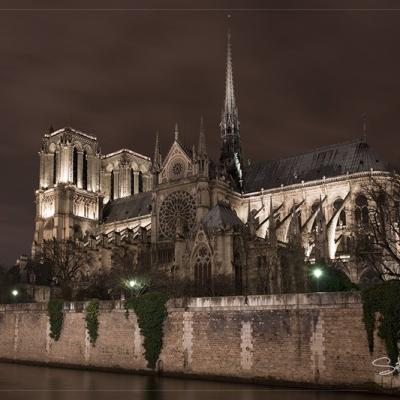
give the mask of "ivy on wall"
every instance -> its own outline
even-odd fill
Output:
[[[362,291],[363,311],[363,318],[367,333],[367,337],[370,351],[372,353],[374,349],[374,341],[375,319],[377,313],[379,313],[379,317],[378,336],[384,341],[387,354],[391,361],[392,366],[396,365],[399,355],[400,333],[400,280],[391,280],[371,287]]]
[[[99,299],[93,299],[88,302],[85,308],[85,314],[86,328],[89,335],[90,342],[94,347],[98,337],[99,319],[98,321],[99,311]]]
[[[63,310],[64,306],[64,301],[60,299],[52,299],[48,301],[47,307],[50,325],[50,337],[56,341],[60,338],[64,318],[64,314]]]
[[[125,302],[125,308],[128,314],[130,309],[133,309],[137,317],[140,331],[144,338],[144,346],[146,359],[150,368],[154,369],[161,351],[163,338],[163,325],[167,315],[167,311],[165,305],[168,299],[166,294],[158,292],[149,292],[135,298],[130,299]]]

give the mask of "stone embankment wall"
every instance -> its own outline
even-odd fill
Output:
[[[158,366],[163,373],[171,375],[222,378],[289,385],[376,389],[383,388],[400,389],[399,376],[389,375],[384,377],[377,374],[380,370],[371,364],[372,360],[387,355],[382,342],[377,336],[374,354],[369,354],[366,333],[362,320],[362,308],[359,293],[324,293],[315,294],[179,299],[170,300],[168,304],[168,316],[164,328],[164,342]],[[133,311],[126,319],[125,311],[119,302],[101,302],[99,336],[95,346],[91,346],[85,327],[84,303],[66,304],[64,323],[60,338],[57,342],[49,338],[50,328],[45,303],[0,306],[0,359],[43,364],[115,369],[140,372],[146,370],[142,337]]]

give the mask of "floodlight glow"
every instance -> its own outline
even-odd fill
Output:
[[[14,297],[18,295],[18,291],[14,289],[15,290],[11,290],[13,291],[11,292]]]
[[[132,288],[136,286],[136,281],[135,280],[131,280],[128,282],[128,286]]]
[[[317,268],[313,270],[313,274],[317,279],[321,277],[323,273],[321,269]]]

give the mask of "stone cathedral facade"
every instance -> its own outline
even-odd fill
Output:
[[[125,148],[110,154],[102,154],[96,137],[71,128],[52,130],[44,136],[40,155],[40,184],[36,194],[36,215],[33,254],[46,239],[77,239],[96,259],[92,269],[112,268],[114,249],[126,247],[134,254],[133,263],[192,280],[201,288],[211,287],[218,276],[230,277],[239,293],[275,293],[299,289],[302,284],[291,278],[285,285],[282,276],[295,276],[294,267],[279,260],[279,252],[292,244],[301,248],[306,261],[331,260],[341,266],[354,283],[359,283],[368,278],[370,271],[354,258],[354,242],[358,228],[368,220],[368,200],[361,190],[373,175],[384,179],[388,174],[386,167],[363,138],[314,150],[282,159],[252,163],[244,161],[241,148],[241,132],[234,90],[230,41],[228,40],[225,99],[219,130],[221,145],[219,160],[211,160],[207,150],[205,129],[201,121],[197,143],[190,147],[181,142],[177,125],[168,153],[162,157],[157,136],[153,159]]]

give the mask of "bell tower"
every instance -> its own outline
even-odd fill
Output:
[[[93,232],[97,226],[102,205],[102,196],[100,192],[100,156],[97,138],[71,128],[63,128],[56,131],[52,129],[44,135],[42,147],[39,153],[40,161],[40,172],[39,187],[36,191],[36,212],[33,251],[44,241],[54,238],[58,240],[73,239],[81,239],[86,235]]]

